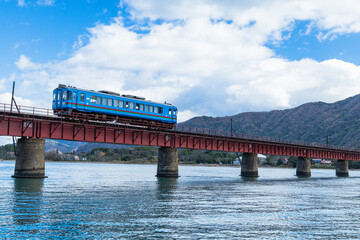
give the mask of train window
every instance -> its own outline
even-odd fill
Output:
[[[66,99],[66,97],[67,91],[63,91],[62,100],[65,101]]]
[[[67,100],[71,100],[71,97],[72,93],[73,92],[69,91],[67,93]]]
[[[124,101],[120,100],[119,101],[119,107],[122,108],[124,107]]]
[[[177,110],[174,110],[174,116],[176,116],[177,112]]]
[[[56,93],[53,93],[53,99],[55,102],[56,98]]]
[[[159,108],[157,107],[155,107],[155,113],[159,113]]]
[[[108,98],[107,106],[108,105],[109,106],[113,106],[113,99]]]
[[[80,101],[82,101],[83,103],[84,99],[84,95],[83,92],[80,96]]]
[[[107,105],[107,98],[103,98],[103,103],[102,101],[103,105]]]
[[[154,106],[151,106],[150,104],[149,108],[149,112],[154,112]]]
[[[135,104],[135,109],[138,110],[140,109],[140,104],[138,103]]]
[[[120,100],[114,99],[114,107],[118,107],[119,101]]]
[[[57,100],[60,101],[61,99],[61,92],[58,92],[58,96]]]
[[[145,111],[148,112],[149,112],[149,105],[145,105]]]
[[[96,97],[95,96],[91,96],[90,102],[93,103],[97,102],[96,101]]]
[[[140,104],[140,111],[144,111],[144,104]]]
[[[76,99],[76,94],[77,93],[73,92],[73,101],[77,100]]]
[[[172,111],[173,110],[169,109],[169,115],[172,115]]]
[[[134,109],[134,103],[133,102],[129,102],[130,108],[130,109]]]
[[[129,108],[129,102],[125,102],[125,108]]]
[[[163,108],[161,107],[159,107],[159,114],[162,114],[163,112]]]
[[[101,97],[98,97],[97,95],[96,100],[96,104],[101,104]]]

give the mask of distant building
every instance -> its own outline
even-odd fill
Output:
[[[266,158],[266,156],[262,154],[258,154],[258,161],[260,164],[264,162],[265,162]],[[238,165],[242,163],[242,157],[241,155],[238,159],[237,157],[235,161],[233,161],[233,165]]]
[[[312,164],[317,165],[331,165],[332,163],[332,161],[331,160],[321,159],[312,159]]]

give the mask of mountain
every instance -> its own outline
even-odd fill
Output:
[[[186,126],[231,132],[231,118],[233,122],[233,131],[239,133],[280,138],[292,140],[299,140],[309,142],[326,143],[326,136],[328,135],[329,144],[334,145],[356,148],[360,147],[360,94],[334,103],[315,102],[307,103],[291,109],[270,111],[266,112],[247,112],[238,114],[233,116],[219,117],[207,117],[205,116],[193,118],[177,125],[182,126]]]

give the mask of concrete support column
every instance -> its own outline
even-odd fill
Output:
[[[38,139],[22,137],[17,141],[16,152],[17,153],[15,167],[14,175],[11,177],[18,178],[45,178],[45,139]]]
[[[296,176],[303,177],[310,177],[311,175],[311,160],[312,159],[303,157],[299,157],[297,158],[296,169]]]
[[[336,167],[336,176],[341,177],[348,177],[349,175],[348,160],[337,160]]]
[[[244,177],[258,177],[258,159],[257,154],[249,153],[243,153],[242,157],[241,170],[241,176]]]
[[[157,177],[173,177],[177,178],[178,176],[178,148],[160,147],[159,150],[158,158]]]

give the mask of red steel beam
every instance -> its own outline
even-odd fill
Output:
[[[328,148],[319,146],[297,145],[287,141],[276,142],[266,141],[260,138],[254,140],[228,136],[214,135],[204,131],[186,132],[175,130],[152,130],[147,128],[124,125],[120,125],[112,123],[88,122],[83,123],[77,122],[66,121],[60,118],[52,116],[47,117],[41,116],[33,116],[24,114],[20,115],[14,114],[5,114],[1,116],[0,127],[0,135],[9,136],[40,138],[56,139],[78,141],[96,142],[122,144],[152,146],[159,146],[177,148],[186,148],[204,150],[256,153],[274,155],[280,155],[306,157],[360,161],[360,152],[348,149],[339,148],[339,149]]]

